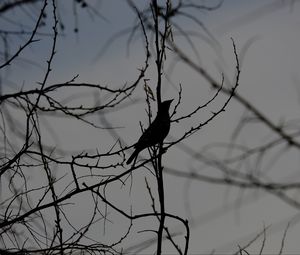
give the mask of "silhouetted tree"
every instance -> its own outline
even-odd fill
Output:
[[[194,22],[202,33],[200,37],[215,48],[218,43],[202,21],[196,15],[202,11],[210,12],[222,8],[222,0],[214,5],[203,4],[198,1],[161,1],[153,0],[141,7],[138,1],[127,0],[127,4],[132,9],[135,21],[131,27],[113,36],[98,55],[97,60],[101,61],[102,54],[113,40],[124,35],[128,36],[128,49],[136,38],[144,42],[144,61],[140,63],[135,80],[118,86],[103,85],[78,81],[78,75],[67,81],[52,84],[50,76],[56,70],[55,57],[59,52],[58,40],[63,40],[66,27],[62,11],[68,4],[53,0],[21,0],[17,1],[6,1],[0,4],[0,16],[16,28],[11,30],[0,26],[1,43],[0,68],[1,72],[0,103],[1,122],[0,179],[1,188],[0,203],[0,251],[4,254],[115,254],[140,253],[155,243],[154,253],[161,254],[171,251],[180,254],[189,254],[190,226],[188,219],[167,210],[168,201],[165,196],[165,174],[173,175],[198,181],[238,188],[243,190],[259,189],[272,194],[295,208],[299,209],[299,201],[290,192],[299,189],[299,182],[270,182],[258,171],[249,171],[247,161],[253,158],[257,166],[278,147],[300,149],[298,128],[291,131],[287,125],[275,123],[237,91],[240,81],[240,54],[235,43],[239,38],[232,39],[232,53],[235,70],[233,83],[221,71],[217,79],[187,52],[186,43],[195,56],[202,55],[197,52],[192,32],[188,30],[181,18]],[[135,147],[138,153],[134,153],[134,163],[130,167],[126,163],[134,145],[127,145],[128,141],[136,141],[153,124],[152,109],[159,109],[170,97],[163,94],[168,78],[168,69],[172,64],[172,58],[184,64],[197,74],[213,93],[203,102],[197,101],[193,110],[183,109],[185,87],[178,81],[174,83],[176,96],[169,111],[171,130],[183,124],[186,128],[169,139]],[[224,144],[211,144],[209,150],[196,151],[188,146],[186,141],[214,123],[219,116],[225,115],[230,101],[236,101],[240,107],[245,108],[245,114],[233,131],[231,141]],[[114,142],[104,141],[97,149],[84,151],[63,148],[64,141],[56,141],[57,130],[51,130],[61,119],[68,119],[72,125],[80,125],[108,133]],[[137,91],[142,85],[144,93],[143,98],[147,108],[148,125],[141,125],[141,132],[131,139],[120,135],[119,128],[106,118],[106,114],[119,111],[139,101],[141,97]],[[43,66],[43,77],[35,85],[17,84],[9,88],[9,74],[14,74],[14,64]],[[237,140],[244,128],[254,122],[266,127],[274,134],[269,141],[250,147],[240,145]],[[165,157],[172,148],[178,148],[190,156],[191,160],[202,164],[203,168],[211,170],[212,174],[202,174],[196,169],[176,169],[169,167]],[[68,2],[73,8],[74,32],[79,33],[80,12],[86,12],[92,17],[96,16],[106,24],[99,8],[101,1],[76,0]],[[131,207],[130,195],[136,191],[134,177],[142,170],[144,174],[142,185],[149,200],[147,211],[140,212]],[[45,63],[35,63],[23,57],[24,51],[44,42],[51,43],[47,49],[49,53]],[[119,217],[125,218],[127,225],[106,241],[105,235],[111,221],[118,221]],[[239,247],[235,254],[247,254],[248,247],[259,238],[263,238],[260,255],[263,253],[267,227],[244,247]],[[14,13],[22,13],[30,16],[32,26],[12,22]],[[121,186],[128,194],[128,202],[119,201],[118,192],[114,193]],[[219,148],[226,148],[226,157],[208,153]],[[174,222],[179,222],[182,227],[180,233],[169,230]],[[94,230],[104,229],[103,239],[95,239]],[[133,239],[143,234],[149,239],[134,244]],[[82,210],[81,221],[74,220],[73,214]],[[143,158],[138,152],[148,149],[149,157]],[[160,134],[164,140],[167,132],[155,130],[157,138]],[[132,118],[133,112],[127,111],[125,118]],[[86,100],[83,95],[87,92],[93,94]],[[281,255],[287,227],[282,238]],[[150,239],[146,233],[156,234]],[[194,124],[190,124],[189,120],[195,120]],[[81,203],[85,206],[83,211]]]

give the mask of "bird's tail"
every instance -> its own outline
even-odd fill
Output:
[[[135,150],[127,161],[126,163],[129,164],[138,156],[139,152],[138,150]]]

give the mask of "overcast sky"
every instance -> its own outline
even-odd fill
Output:
[[[235,76],[235,64],[231,38],[234,38],[239,54],[243,52],[239,92],[276,123],[285,120],[299,119],[300,81],[300,52],[299,48],[300,36],[300,6],[297,1],[253,0],[225,0],[221,8],[213,12],[197,12],[198,17],[206,26],[218,43],[215,47],[197,37],[193,38],[201,59],[196,58],[190,48],[178,38],[182,46],[191,57],[203,65],[216,79],[221,80],[221,71],[231,82]],[[189,217],[192,223],[190,249],[190,254],[205,253],[214,250],[221,253],[238,250],[236,245],[246,243],[266,226],[272,225],[267,235],[266,253],[275,253],[279,251],[281,239],[287,222],[300,212],[275,197],[264,192],[255,190],[242,193],[239,189],[188,180],[166,175],[166,209],[184,218]],[[130,27],[135,19],[133,12],[127,5],[125,0],[102,1],[98,8],[103,18],[95,17],[94,21],[85,12],[78,17],[79,34],[74,33],[74,19],[71,9],[66,6],[62,7],[61,15],[66,25],[65,36],[59,37],[53,70],[50,76],[50,82],[66,82],[79,73],[78,81],[82,81],[115,87],[121,86],[135,78],[144,56],[143,42],[140,37],[135,37],[127,52],[127,37],[116,38],[110,42],[104,53],[99,55],[110,37],[121,30]],[[179,83],[183,84],[183,103],[178,113],[187,113],[213,93],[199,75],[174,58],[168,64],[168,78],[173,82],[164,81],[163,99],[177,98]],[[27,49],[21,57],[41,66],[20,61],[8,71],[1,74],[5,79],[8,91],[16,87],[35,87],[43,75],[50,50],[47,37],[41,37],[42,41]],[[186,145],[197,151],[212,143],[229,141],[230,136],[244,110],[240,105],[232,101],[224,114],[209,126],[204,127],[197,136],[185,141]],[[62,147],[75,150],[100,148],[105,140],[110,147],[113,138],[107,133],[92,129],[85,133],[80,125],[74,125],[70,130],[70,122],[55,120],[55,128],[58,134],[58,140],[63,139]],[[111,123],[122,128],[117,131],[119,136],[128,144],[134,143],[140,134],[139,120],[146,124],[145,103],[141,102],[106,116]],[[267,176],[275,180],[287,179],[292,177],[300,179],[299,168],[299,152],[281,159]],[[199,163],[194,161],[178,147],[167,152],[164,161],[165,166],[184,171],[202,167]],[[239,142],[250,146],[268,138],[270,132],[257,126],[245,129]],[[288,230],[285,253],[300,253],[299,243],[300,225],[296,223]],[[168,140],[180,135],[192,125],[205,119],[208,113],[204,112],[195,119],[182,125],[172,126]],[[181,19],[184,29],[196,31],[205,36],[205,32],[187,20]],[[155,87],[155,80],[150,69],[146,78],[150,79],[149,84]],[[131,197],[135,204],[144,204],[140,196],[135,195]],[[142,85],[136,95],[139,99],[143,99],[144,94]],[[118,201],[121,195],[119,191],[111,195]],[[142,180],[145,173],[138,173],[135,180]],[[137,186],[146,192],[145,185]],[[16,17],[16,21],[23,20],[22,16]],[[179,225],[173,229],[181,230]]]

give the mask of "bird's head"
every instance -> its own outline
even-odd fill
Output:
[[[163,112],[168,112],[171,104],[173,100],[173,99],[171,100],[167,100],[162,102],[160,106],[160,111]]]
[[[162,102],[161,105],[162,108],[164,109],[168,109],[169,111],[169,108],[173,100],[172,98],[171,100],[167,100]]]

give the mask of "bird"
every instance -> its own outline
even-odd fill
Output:
[[[134,146],[135,150],[127,161],[126,163],[129,164],[134,160],[134,162],[135,162],[139,153],[143,150],[147,148],[163,142],[164,138],[165,139],[169,132],[170,128],[170,120],[169,109],[173,99],[171,100],[167,100],[162,102],[158,108],[157,114],[155,119],[143,133],[137,142]]]

